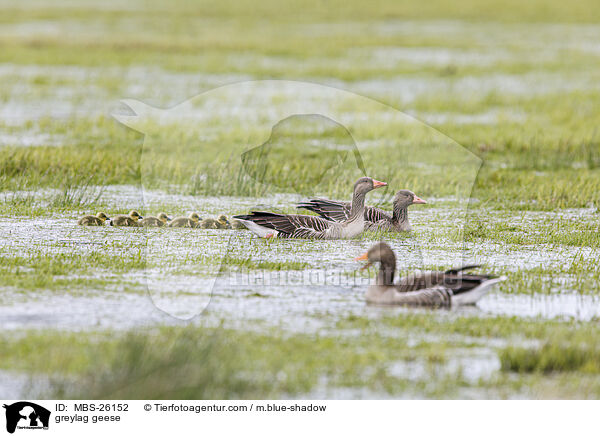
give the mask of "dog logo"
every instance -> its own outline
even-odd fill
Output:
[[[51,412],[45,408],[32,402],[21,401],[23,402],[17,402],[10,405],[2,405],[6,410],[6,428],[9,433],[14,433],[16,429],[48,429],[50,416]]]

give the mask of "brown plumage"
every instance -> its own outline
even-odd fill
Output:
[[[236,219],[233,219],[231,223],[232,229],[237,230],[246,230],[246,226],[240,221]]]
[[[200,222],[200,227],[203,229],[218,229],[219,227],[218,221],[212,218],[206,218]]]
[[[102,226],[104,225],[106,220],[109,219],[107,215],[103,212],[99,212],[96,216],[91,215],[87,215],[83,217],[78,220],[78,225],[89,226]]]
[[[140,221],[140,225],[143,227],[162,227],[166,225],[168,221],[171,221],[171,217],[170,219],[167,214],[163,212],[164,213],[160,213],[157,217],[148,217],[144,218]]]
[[[365,221],[365,230],[377,231],[403,232],[412,230],[408,217],[408,207],[413,204],[426,204],[426,201],[415,195],[412,191],[406,190],[400,190],[395,195],[393,203],[393,211],[391,215],[387,212],[381,209],[374,207],[365,207],[364,217]],[[296,207],[310,210],[329,220],[340,222],[348,219],[351,208],[351,203],[325,199],[312,199],[307,202],[299,203]]]
[[[127,215],[117,215],[111,219],[110,226],[118,226],[139,227],[140,225],[139,220],[143,218],[137,211],[133,210]]]
[[[386,183],[375,180],[369,177],[361,177],[354,185],[353,196],[349,216],[341,222],[336,222],[319,217],[306,215],[280,214],[258,211],[254,211],[247,215],[233,216],[244,223],[249,230],[261,237],[295,238],[314,239],[339,239],[352,238],[361,234],[364,229],[364,203],[366,194],[376,188],[387,185]]]
[[[230,229],[232,228],[231,224],[228,220],[226,215],[219,215],[218,219],[217,220],[217,225],[219,229]]]
[[[200,218],[197,213],[193,212],[187,217],[179,217],[174,219],[170,222],[168,226],[171,227],[194,228],[198,228],[200,224]]]
[[[396,258],[392,249],[383,241],[372,246],[368,252],[354,260],[367,260],[365,267],[377,262],[381,264],[376,283],[368,288],[366,295],[367,302],[378,304],[417,306],[444,307],[455,305],[475,304],[482,297],[490,291],[492,287],[503,279],[482,274],[480,275],[463,273],[468,269],[477,268],[476,264],[441,272],[434,271],[408,275],[395,284],[394,279],[396,268]]]

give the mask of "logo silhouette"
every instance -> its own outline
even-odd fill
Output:
[[[260,183],[295,191],[300,194],[309,195],[319,190],[319,185],[327,173],[332,178],[336,172],[340,172],[349,155],[353,155],[361,175],[366,176],[366,170],[360,153],[351,135],[344,126],[322,115],[309,114],[307,115],[294,115],[278,122],[272,129],[271,134],[266,142],[245,152],[241,156],[243,167],[247,174]],[[316,155],[320,155],[318,165],[312,158]],[[335,136],[335,142],[330,138]]]
[[[2,405],[6,410],[6,428],[9,433],[14,433],[17,427],[25,429],[48,429],[50,416],[51,412],[43,407],[31,402],[21,401],[23,402],[17,402],[10,405]]]
[[[115,119],[144,135],[140,166],[142,192],[155,188],[158,179],[165,186],[188,186],[189,195],[198,197],[178,203],[183,210],[195,211],[204,196],[230,195],[271,201],[276,190],[301,197],[296,201],[334,190],[338,179],[355,180],[362,175],[376,176],[397,189],[419,188],[419,192],[438,184],[445,187],[445,193],[459,200],[451,219],[458,229],[466,220],[470,195],[482,161],[470,151],[435,129],[400,111],[375,100],[339,89],[310,83],[280,80],[258,80],[230,84],[204,92],[168,109],[159,109],[131,99],[122,101],[131,112],[114,114]],[[148,293],[157,308],[179,319],[190,319],[202,313],[209,305],[214,288],[223,285],[218,281],[232,279],[224,274],[225,258],[248,257],[248,252],[237,252],[243,234],[231,235],[228,241],[208,242],[211,261],[197,266],[193,275],[171,276],[171,257],[196,253],[193,248],[178,247],[167,233],[147,233],[145,257],[153,267],[143,271]],[[415,266],[424,265],[436,252],[421,249],[417,236],[398,240],[397,244],[414,243]],[[211,154],[236,158],[223,163],[209,164]],[[457,249],[447,261],[452,264],[462,264],[462,250]],[[349,187],[334,194],[339,198],[347,196]],[[269,205],[259,204],[260,209],[274,209]],[[179,295],[186,296],[184,305]]]

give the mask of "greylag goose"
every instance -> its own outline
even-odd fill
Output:
[[[141,220],[140,225],[143,227],[162,227],[166,225],[168,221],[172,221],[171,220],[166,213],[162,212],[156,217],[147,217]]]
[[[198,214],[193,212],[187,217],[179,217],[174,219],[169,223],[168,227],[178,227],[195,228],[199,227],[200,222],[200,218]]]
[[[366,194],[374,189],[388,185],[384,182],[380,182],[369,177],[361,177],[354,185],[353,195],[350,212],[347,218],[340,223],[315,216],[305,215],[279,214],[275,213],[254,211],[247,215],[239,215],[233,217],[243,222],[246,227],[258,236],[268,238],[272,237],[285,238],[328,239],[339,239],[352,238],[361,234],[364,229],[364,203]]]
[[[237,230],[245,230],[247,229],[245,225],[240,221],[236,219],[233,219],[231,223],[232,229]]]
[[[232,227],[229,221],[228,220],[226,215],[219,215],[218,219],[217,220],[217,225],[219,229],[231,229]]]
[[[111,219],[110,224],[112,226],[122,226],[139,227],[139,222],[137,221],[144,218],[136,211],[132,210],[128,215],[117,215]]]
[[[216,220],[212,218],[207,218],[203,220],[202,220],[199,226],[203,229],[218,229],[219,227],[217,220]]]
[[[365,207],[365,230],[376,231],[401,232],[412,230],[408,217],[408,207],[413,204],[426,204],[426,201],[415,195],[412,191],[406,190],[400,190],[395,195],[393,203],[393,211],[392,215],[376,207]],[[340,222],[347,219],[350,213],[351,207],[350,203],[325,199],[312,199],[310,201],[298,204],[297,207],[310,210],[329,220]]]
[[[83,216],[83,217],[78,220],[78,225],[89,226],[102,226],[104,225],[106,220],[109,219],[107,215],[103,212],[99,212],[96,216],[90,215]]]
[[[384,241],[374,245],[365,253],[354,260],[368,260],[363,269],[376,262],[381,263],[376,283],[368,288],[366,295],[367,302],[378,304],[417,306],[448,307],[454,305],[460,305],[475,304],[478,300],[489,292],[494,285],[503,280],[503,278],[495,278],[489,275],[479,275],[463,273],[466,270],[478,267],[478,265],[471,265],[442,272],[433,271],[410,275],[402,279],[394,285],[394,277],[396,269],[396,258],[392,249]]]

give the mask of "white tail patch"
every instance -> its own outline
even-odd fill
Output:
[[[262,226],[257,224],[252,221],[237,219],[241,222],[246,226],[246,228],[256,235],[262,238],[272,238],[277,236],[279,232],[276,230]]]
[[[483,283],[479,286],[475,288],[470,291],[463,293],[457,295],[452,297],[452,305],[473,305],[489,292],[495,285],[502,281],[506,280],[506,277],[503,276],[498,278],[488,280]]]

